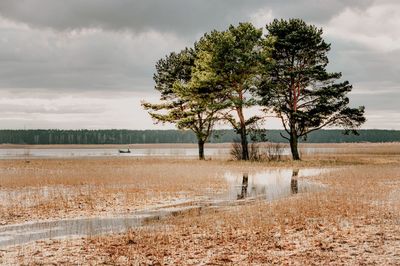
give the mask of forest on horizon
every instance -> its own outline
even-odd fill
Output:
[[[194,133],[188,130],[129,130],[119,129],[97,130],[70,130],[48,129],[36,129],[34,130],[0,130],[0,143],[3,144],[134,144],[167,143],[197,143],[197,139]],[[364,130],[359,130],[359,136],[353,135],[344,135],[344,130],[320,130],[310,133],[306,140],[301,139],[301,142],[316,143],[340,143],[363,142],[396,142],[400,141],[400,130],[388,130],[366,129]],[[215,130],[210,139],[209,143],[228,143],[238,141],[237,134],[232,130]],[[266,130],[264,140],[271,142],[287,142],[280,135],[285,133],[283,130]],[[252,141],[250,135],[248,141]]]

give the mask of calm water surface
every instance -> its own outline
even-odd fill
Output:
[[[37,149],[22,149],[12,148],[10,149],[0,149],[0,159],[6,159],[19,158],[23,159],[32,158],[53,158],[86,157],[149,157],[154,156],[171,157],[175,156],[182,157],[194,157],[198,156],[198,148],[140,148],[130,149],[131,153],[119,153],[118,149],[102,149],[98,148],[90,149]],[[205,148],[205,156],[225,156],[230,154],[230,148]],[[336,151],[336,148],[302,148],[301,151],[303,154],[324,153],[332,153]],[[290,155],[290,149],[284,149],[281,155]]]

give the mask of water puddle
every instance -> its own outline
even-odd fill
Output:
[[[159,205],[119,217],[88,217],[72,219],[66,219],[51,221],[30,222],[19,224],[0,226],[0,248],[15,245],[19,245],[38,240],[64,238],[80,236],[88,236],[111,233],[117,233],[126,231],[131,228],[140,226],[149,221],[153,220],[157,220],[167,216],[176,215],[193,211],[200,211],[204,208],[219,208],[233,205],[244,200],[255,199],[255,198],[270,201],[300,193],[321,190],[323,185],[312,182],[303,178],[322,174],[331,170],[325,169],[274,169],[265,171],[250,173],[226,172],[224,177],[228,183],[228,192],[223,194],[205,196],[198,200],[187,200],[179,202]]]
[[[293,194],[308,192],[313,191],[317,191],[323,188],[323,185],[304,179],[306,177],[315,176],[330,171],[326,169],[308,168],[310,169],[274,169],[266,171],[256,172],[252,174],[245,173],[241,174],[233,172],[226,173],[224,177],[228,181],[229,189],[228,197],[230,200],[259,197],[269,201],[289,196]]]
[[[70,237],[87,236],[91,236],[110,233],[118,233],[126,231],[131,228],[140,226],[149,221],[157,220],[170,215],[177,215],[194,210],[199,210],[202,208],[197,205],[178,207],[172,207],[143,211],[139,211],[128,216],[114,217],[96,217],[56,220],[54,221],[30,222],[22,224],[0,226],[0,248],[15,245],[19,245],[39,240],[48,239],[54,239]]]

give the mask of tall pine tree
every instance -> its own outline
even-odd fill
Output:
[[[270,111],[272,110],[281,120],[287,135],[281,135],[290,142],[293,160],[300,160],[298,149],[298,138],[306,138],[308,133],[328,126],[343,127],[347,133],[352,132],[356,134],[356,129],[365,122],[364,107],[353,108],[349,107],[349,99],[346,95],[353,89],[348,81],[337,82],[341,77],[341,73],[330,73],[325,69],[329,62],[327,55],[331,46],[322,39],[323,30],[308,24],[298,18],[287,20],[275,20],[267,26],[266,44],[269,48],[272,39],[274,44],[270,62],[263,65],[263,82],[257,91],[262,99],[261,103]]]
[[[213,87],[219,90],[222,88],[224,97],[224,102],[227,103],[223,117],[234,129],[236,133],[240,136],[242,153],[240,158],[244,160],[249,160],[248,139],[249,129],[255,126],[258,121],[263,118],[256,116],[247,117],[245,113],[247,109],[257,105],[257,101],[253,93],[258,82],[260,61],[262,54],[261,48],[262,30],[256,28],[250,23],[241,23],[237,26],[231,26],[225,31],[220,32],[214,31],[209,35],[209,42],[203,44],[201,48],[204,52],[210,54],[204,65],[208,65],[209,71],[213,72],[215,76],[219,77],[219,87]]]

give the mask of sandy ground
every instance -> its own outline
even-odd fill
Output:
[[[268,165],[264,163],[241,163],[221,161],[198,162],[194,161],[182,162],[170,160],[139,160],[137,163],[150,171],[139,171],[134,176],[154,176],[154,182],[149,182],[146,189],[153,186],[155,190],[176,192],[182,190],[192,191],[193,195],[201,191],[201,187],[215,177],[215,173],[224,169],[236,167],[240,170],[270,167],[305,167],[312,166],[331,167],[340,166],[341,170],[311,178],[327,185],[328,189],[321,192],[306,193],[272,202],[256,201],[244,205],[217,209],[207,209],[203,211],[164,219],[121,234],[63,240],[48,240],[7,248],[0,250],[0,263],[7,265],[23,264],[28,265],[69,265],[73,264],[94,265],[263,265],[273,264],[294,265],[398,265],[400,261],[400,160],[399,144],[389,146],[358,146],[349,153],[344,154],[307,157],[300,163],[287,161]],[[92,184],[108,184],[112,182],[126,183],[126,173],[131,178],[133,171],[120,171],[115,179],[102,178],[100,183],[97,178],[106,168],[102,168],[96,172],[99,162],[87,161],[85,165]],[[4,187],[17,189],[26,185],[34,186],[40,175],[15,182],[15,176],[11,175]],[[160,182],[160,176],[177,176],[175,182]],[[49,178],[45,184],[65,185],[65,181]],[[79,175],[74,175],[67,181],[71,186],[79,184]],[[132,161],[114,163],[122,169],[129,168]],[[196,182],[200,176],[207,176],[194,186],[184,181]],[[43,166],[46,172],[51,168],[48,161],[42,161]],[[19,167],[15,161],[9,161],[7,167]],[[217,183],[214,189],[223,189],[223,183]],[[66,163],[66,169],[73,169],[77,166]]]

